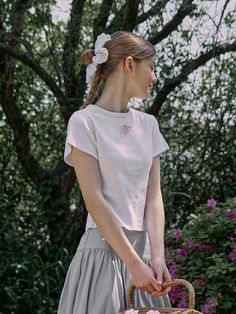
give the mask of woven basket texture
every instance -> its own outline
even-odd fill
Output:
[[[202,314],[202,313],[194,309],[195,307],[195,292],[191,283],[186,280],[182,279],[173,279],[173,280],[166,282],[165,281],[162,285],[162,290],[164,290],[170,287],[174,286],[181,285],[185,286],[188,290],[189,296],[189,303],[188,308],[146,308],[148,307],[142,308],[135,307],[134,292],[136,288],[135,285],[131,285],[128,292],[128,307],[129,308],[124,311],[117,313],[118,314],[126,314],[127,311],[132,309],[137,311],[138,309],[138,314],[145,314],[149,311],[151,310],[155,311],[159,311],[160,314]]]

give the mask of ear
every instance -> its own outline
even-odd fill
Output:
[[[123,70],[125,71],[132,76],[133,76],[135,72],[136,66],[135,62],[132,56],[128,56],[124,61],[123,66]]]

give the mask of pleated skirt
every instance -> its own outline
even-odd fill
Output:
[[[86,230],[81,239],[76,252],[69,267],[61,294],[57,314],[115,314],[128,308],[128,290],[132,282],[131,276],[128,271],[127,267],[103,237],[98,228],[90,228]],[[129,241],[145,264],[150,265],[150,246],[147,231],[142,231],[128,230],[122,226],[122,228]],[[168,295],[160,296],[152,296],[145,291],[136,288],[134,294],[136,303],[134,304],[139,307],[171,307],[170,301]]]

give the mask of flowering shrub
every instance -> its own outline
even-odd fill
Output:
[[[126,310],[125,313],[126,314],[138,314],[139,312],[139,310],[129,309],[130,310]],[[150,310],[145,314],[160,314],[160,312],[156,310]]]
[[[167,264],[170,272],[173,279],[178,278],[182,278],[187,280],[193,285],[196,295],[196,308],[205,314],[210,313],[236,313],[236,207],[236,198],[229,199],[224,203],[218,203],[213,199],[208,200],[206,205],[203,205],[198,208],[195,214],[190,215],[186,224],[182,230],[177,229],[166,232],[166,246],[168,249],[166,256]],[[181,307],[188,307],[188,291],[182,286],[173,287],[169,295],[172,306]]]

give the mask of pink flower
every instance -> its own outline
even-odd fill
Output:
[[[125,314],[138,314],[139,311],[137,310],[135,310],[131,308],[131,309],[125,311]]]
[[[167,260],[168,267],[170,271],[174,272],[176,269],[176,263],[169,260],[168,262]]]
[[[198,287],[204,286],[206,283],[204,280],[200,279],[195,279],[193,282],[193,284],[197,286]]]
[[[177,273],[176,275],[176,271],[177,267],[175,262],[171,261],[172,260],[168,257],[166,257],[165,260],[166,260],[166,264],[168,268],[171,275],[171,278],[174,279],[179,278],[178,275]]]
[[[195,243],[192,239],[188,239],[184,241],[183,245],[185,248],[194,249],[201,251],[215,251],[216,249],[216,247],[212,245],[206,243],[196,242]]]
[[[236,242],[236,238],[234,237],[228,237],[228,240],[231,242]]]
[[[174,286],[172,287],[170,292],[168,294],[171,303],[175,303],[176,301],[182,297],[186,298],[186,292],[184,296],[182,289],[182,288],[179,284],[179,286]],[[173,276],[172,279],[174,279]],[[182,299],[181,301],[183,301]]]
[[[235,220],[236,218],[236,208],[230,211],[225,213],[225,215],[228,219],[233,220]]]
[[[175,239],[175,240],[181,237],[182,235],[182,231],[179,229],[175,229],[173,235],[173,239]]]
[[[234,247],[233,248],[233,249],[231,253],[230,252],[229,256],[231,260],[231,261],[236,263],[236,246]]]
[[[171,290],[168,295],[170,299],[171,303],[175,303],[178,298],[178,295],[179,291],[178,287],[175,286],[171,288]]]
[[[196,243],[196,248],[200,251],[215,251],[216,247],[215,249],[215,246],[205,243]]]
[[[178,249],[177,250],[177,254],[182,257],[187,257],[188,255],[187,251],[185,249],[181,248],[180,248]]]
[[[187,295],[186,290],[185,292],[182,288],[178,295],[178,297],[182,299],[182,300],[187,298]]]
[[[207,203],[209,207],[213,208],[212,209],[216,208],[217,202],[217,201],[212,198],[213,199],[208,199]]]
[[[187,302],[182,302],[184,301],[181,302],[177,304],[177,308],[187,308],[188,306]]]
[[[187,248],[193,248],[194,247],[194,243],[192,239],[190,238],[191,239],[186,239],[184,242],[184,246]]]
[[[208,299],[207,303],[201,306],[201,311],[205,314],[215,314],[216,312],[216,308],[214,307],[218,304],[216,299],[212,298],[213,299]]]

